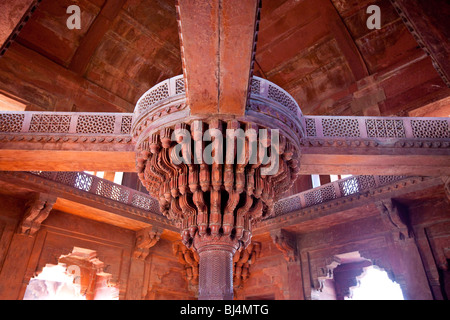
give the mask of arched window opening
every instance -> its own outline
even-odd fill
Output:
[[[404,300],[403,294],[399,284],[389,279],[387,272],[380,269],[375,266],[371,266],[364,268],[363,274],[357,278],[358,285],[350,288],[350,295],[344,299],[346,300]]]
[[[38,275],[30,280],[23,299],[26,300],[119,300],[119,290],[110,282],[112,275],[103,271],[105,264],[98,259],[96,251],[75,247],[71,253],[60,257],[57,265],[46,265]]]

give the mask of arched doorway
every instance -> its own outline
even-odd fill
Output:
[[[111,274],[103,272],[104,263],[98,259],[96,251],[75,247],[69,255],[62,255],[58,260],[58,265],[47,264],[39,274],[31,279],[24,294],[24,300],[118,300],[119,294],[119,290],[114,286],[110,284]]]
[[[387,272],[373,264],[372,261],[361,256],[358,251],[335,255],[332,262],[327,267],[327,276],[319,278],[320,286],[319,290],[312,290],[312,300],[403,300],[403,294],[400,285],[390,279]]]
[[[357,277],[357,286],[350,288],[350,295],[344,299],[346,300],[404,300],[403,294],[400,285],[390,279],[386,271],[385,271],[373,265],[365,268],[363,274]]]

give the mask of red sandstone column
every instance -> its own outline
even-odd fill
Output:
[[[197,236],[194,241],[194,245],[198,251],[200,259],[199,264],[199,291],[198,300],[233,300],[233,258],[238,246],[237,241],[233,241],[229,239],[224,239],[221,237],[217,239],[211,239],[212,237],[206,236],[201,238]]]

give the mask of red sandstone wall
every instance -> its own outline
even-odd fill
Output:
[[[153,247],[146,261],[138,260],[132,257],[135,241],[135,232],[68,214],[56,211],[52,211],[34,237],[15,233],[16,228],[23,214],[25,201],[12,198],[0,197],[1,206],[0,211],[0,299],[22,299],[24,293],[29,280],[36,272],[40,272],[46,264],[56,264],[59,257],[70,253],[75,246],[97,251],[98,257],[105,265],[104,271],[112,274],[111,283],[118,285],[120,291],[119,295],[120,299],[195,299],[194,293],[189,290],[187,282],[184,277],[184,269],[172,253],[171,243],[162,239]]]

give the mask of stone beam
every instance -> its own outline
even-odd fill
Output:
[[[36,8],[41,1],[42,0],[16,0],[14,1],[4,1],[0,2],[0,21],[2,21],[0,28],[0,56],[2,56],[17,36],[17,35]]]
[[[113,21],[119,13],[126,0],[112,0],[106,1],[97,17],[96,17],[89,30],[82,40],[68,68],[82,76],[85,72],[88,64],[100,41],[108,30]]]
[[[154,231],[158,230],[159,234],[164,230],[162,237],[170,239],[179,239],[178,228],[168,220],[160,214],[158,202],[147,194],[82,172],[0,172],[0,180],[3,186],[14,185],[46,196],[47,198],[41,196],[38,200],[44,199],[47,203],[36,202],[37,206],[33,208],[34,202],[30,204],[31,211],[27,212],[20,227],[19,232],[32,234],[32,228],[39,228],[39,223],[46,218],[45,205],[50,208],[89,219],[106,223],[127,229],[138,231],[153,226]],[[56,199],[50,207],[48,199]]]
[[[1,128],[0,133],[1,146],[0,163],[1,170],[22,171],[100,171],[135,172],[134,159],[134,146],[129,135],[132,115],[121,113],[59,113],[21,112],[15,113],[5,112],[0,115]],[[12,135],[1,135],[7,132]]]
[[[393,5],[418,43],[431,58],[434,66],[447,86],[450,87],[450,62],[448,58],[450,54],[450,44],[448,40],[448,16],[450,9],[449,2],[437,0],[418,1],[398,0],[390,0]]]
[[[332,0],[320,0],[314,5],[316,5],[324,9],[330,26],[330,30],[335,38],[346,59],[356,81],[360,80],[369,75],[369,73],[366,64],[345,24],[338,12],[334,6]]]
[[[176,6],[182,55],[183,71],[186,84],[187,103],[190,107],[191,114],[244,114],[253,66],[257,28],[259,16],[259,0],[238,1],[225,1],[217,0],[205,2],[201,1],[185,0],[187,1],[178,1]]]
[[[309,116],[301,118],[305,132],[300,141],[291,140],[299,145],[300,161],[299,174],[349,174],[446,176],[450,175],[449,118],[326,117]],[[76,113],[4,112],[0,115],[0,170],[15,171],[98,171],[135,172],[135,143],[130,133],[133,114],[117,113]],[[155,127],[168,124],[160,114],[168,111],[175,120],[185,115],[185,109],[176,107],[180,104],[178,98],[173,108],[163,104],[155,110],[156,114],[145,121],[152,121]],[[278,119],[272,108],[259,109],[256,104],[246,111],[250,119],[255,112],[265,116],[280,128],[287,127],[292,120],[278,112]]]

